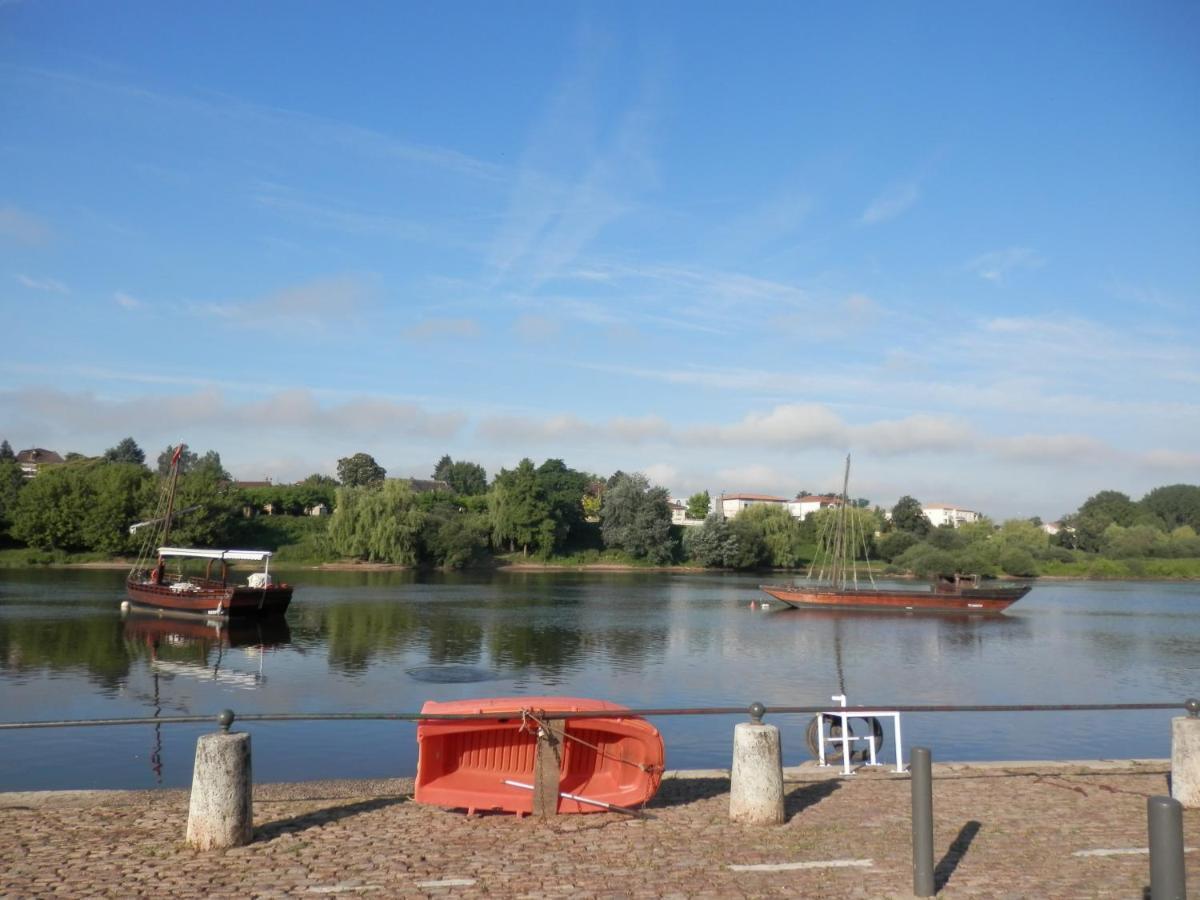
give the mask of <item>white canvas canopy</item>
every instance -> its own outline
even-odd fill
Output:
[[[227,561],[268,561],[272,555],[272,551],[252,550],[222,550],[166,547],[160,547],[157,554],[161,557],[181,557],[209,559]]]

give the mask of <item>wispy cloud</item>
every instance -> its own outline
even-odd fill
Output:
[[[989,281],[1000,282],[1014,271],[1036,269],[1044,265],[1044,259],[1032,249],[1025,247],[1013,247],[982,254],[968,261],[965,265],[966,269]]]
[[[246,301],[231,300],[187,303],[186,308],[195,316],[233,320],[252,325],[274,325],[285,324],[315,328],[334,318],[344,320],[354,316],[375,293],[369,281],[360,276],[343,275],[316,279],[282,289],[259,298]]]
[[[122,291],[116,291],[113,296],[116,303],[123,308],[127,310],[132,310],[137,309],[143,306],[142,302],[136,298]]]
[[[73,73],[33,67],[16,69],[24,78],[59,87],[78,96],[103,95],[114,98],[123,106],[135,104],[151,108],[157,121],[169,116],[192,120],[219,120],[228,125],[231,132],[243,135],[251,133],[285,148],[293,147],[297,144],[429,169],[438,169],[477,180],[496,182],[509,180],[509,173],[504,167],[477,158],[453,148],[423,144],[340,120],[285,108],[254,103],[238,97],[213,93],[202,96],[164,91],[133,83],[85,77]]]
[[[555,339],[561,331],[561,325],[558,321],[543,316],[533,315],[522,315],[517,318],[512,327],[517,337],[524,341],[532,343],[542,343]]]
[[[427,240],[431,235],[431,227],[424,223],[414,222],[393,216],[351,209],[334,205],[303,200],[288,194],[261,190],[253,194],[253,201],[260,206],[277,213],[292,222],[307,226],[334,230],[355,235],[376,235],[405,240]]]
[[[21,284],[29,289],[66,295],[71,293],[69,289],[63,282],[50,278],[35,278],[22,274],[18,274],[13,277]]]
[[[598,35],[586,30],[573,57],[576,66],[562,81],[527,145],[509,203],[508,213],[489,250],[488,262],[497,280],[517,278],[535,286],[570,268],[582,250],[607,226],[636,207],[638,194],[654,182],[655,174],[649,139],[655,118],[655,85],[644,81],[640,96],[613,120],[607,140],[597,142],[594,136],[606,130],[598,118],[594,97],[603,78],[604,42]]]
[[[920,199],[920,187],[915,181],[892,186],[870,202],[860,217],[861,224],[877,224],[898,217],[914,205]]]
[[[0,392],[0,410],[6,420],[23,422],[29,430],[41,429],[48,434],[93,434],[138,433],[146,429],[145,409],[156,409],[154,426],[158,431],[194,432],[235,428],[276,429],[305,434],[341,434],[349,441],[386,437],[417,437],[448,439],[459,433],[466,419],[459,412],[433,412],[419,405],[363,396],[333,403],[321,403],[309,389],[282,390],[262,399],[234,402],[218,389],[204,389],[164,399],[161,395],[130,397],[118,400],[88,392],[70,392],[47,388],[25,388]]]
[[[479,322],[474,319],[466,318],[428,318],[402,330],[402,336],[411,341],[424,341],[434,339],[444,339],[451,338],[455,339],[474,338],[481,334],[481,328]]]
[[[51,233],[49,226],[40,218],[10,205],[0,207],[0,237],[21,244],[34,246],[44,244],[49,240]]]

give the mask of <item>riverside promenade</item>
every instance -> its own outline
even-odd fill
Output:
[[[189,796],[184,790],[0,793],[0,896],[5,897],[622,897],[763,897],[890,898],[911,896],[910,779],[886,769],[862,770],[847,779],[811,764],[785,770],[787,823],[767,828],[730,823],[728,772],[669,773],[643,820],[611,812],[539,820],[503,815],[467,815],[412,803],[410,779],[262,784],[254,789],[254,842],[241,848],[201,853],[183,844]],[[933,764],[936,882],[940,898],[1141,898],[1149,880],[1145,798],[1168,793],[1168,763],[1155,761]],[[1200,810],[1183,813],[1189,895],[1200,894]]]

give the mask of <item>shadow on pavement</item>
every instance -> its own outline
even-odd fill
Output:
[[[718,796],[729,793],[730,787],[729,778],[669,778],[663,780],[657,793],[647,806],[652,807],[674,806]]]
[[[941,859],[936,865],[934,871],[935,892],[941,892],[947,885],[962,858],[966,853],[974,839],[982,827],[980,822],[971,820],[964,825]]]
[[[832,779],[809,783],[794,789],[785,795],[784,802],[785,822],[829,796],[840,788],[840,783]]]
[[[406,797],[385,797],[350,803],[345,805],[312,811],[298,816],[276,820],[256,827],[254,833],[254,840],[271,840],[284,834],[301,832],[310,828],[322,826],[352,816],[406,802],[410,799]]]

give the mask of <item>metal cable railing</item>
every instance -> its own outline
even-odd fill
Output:
[[[1194,717],[1200,714],[1200,700],[1190,698],[1184,701],[1147,703],[928,705],[879,704],[868,706],[788,706],[764,707],[760,704],[740,707],[658,708],[574,711],[543,711],[538,714],[545,719],[569,719],[725,715],[748,715],[756,719],[765,714],[777,715],[818,714],[853,717],[882,708],[905,713],[969,713],[1184,710]],[[474,714],[428,714],[417,712],[288,713],[250,713],[235,716],[241,722],[492,720],[520,716],[522,708],[516,707],[509,711],[492,711]],[[201,724],[214,722],[214,716],[183,715],[171,716],[13,722],[0,722],[0,730],[137,725],[185,724]]]

